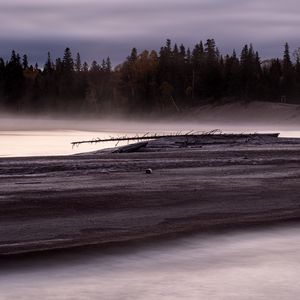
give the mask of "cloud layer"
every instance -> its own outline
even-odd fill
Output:
[[[256,47],[265,57],[269,56],[280,55],[283,43],[288,40],[294,48],[300,46],[299,34],[300,22],[300,2],[295,0],[276,1],[272,0],[254,0],[250,1],[240,0],[155,0],[148,1],[134,0],[59,0],[44,1],[28,0],[0,0],[0,56],[6,56],[13,47],[20,51],[26,51],[32,53],[32,59],[41,60],[49,49],[57,56],[65,46],[70,46],[76,51],[80,51],[85,59],[100,58],[111,55],[115,62],[121,61],[133,45],[139,48],[157,48],[167,38],[193,46],[199,40],[214,37],[223,52],[231,51],[233,47],[238,49],[245,43],[253,42]]]

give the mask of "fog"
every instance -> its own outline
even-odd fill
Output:
[[[76,114],[72,115],[68,114],[61,114],[54,115],[48,114],[33,115],[27,114],[19,115],[6,113],[0,113],[0,131],[11,131],[18,130],[22,131],[39,130],[73,130],[99,132],[114,132],[127,131],[132,133],[150,131],[154,132],[171,131],[180,131],[220,129],[226,131],[230,130],[240,132],[258,130],[276,130],[291,131],[299,129],[300,121],[300,105],[254,101],[250,103],[242,102],[235,103],[233,102],[221,105],[204,105],[175,114],[145,114],[140,116],[136,114],[126,115],[127,114],[113,115],[100,115]]]
[[[115,147],[115,143],[84,144],[77,147],[72,147],[71,142],[101,138],[142,135],[147,133],[151,134],[186,133],[192,131],[201,133],[217,129],[224,133],[280,133],[282,137],[300,137],[299,124],[299,114],[293,107],[287,107],[271,109],[267,118],[265,110],[252,106],[252,108],[240,109],[236,112],[228,107],[212,108],[204,108],[187,118],[188,114],[171,116],[164,119],[156,117],[148,119],[123,117],[78,117],[80,116],[55,118],[47,116],[25,116],[2,115],[0,119],[0,138],[1,144],[0,157],[25,156],[66,155],[98,150],[105,148]],[[117,145],[125,145],[126,141]]]

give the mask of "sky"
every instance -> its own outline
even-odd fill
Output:
[[[199,41],[214,37],[222,54],[231,53],[234,47],[239,52],[244,44],[252,42],[255,48],[263,58],[268,58],[281,56],[284,43],[288,41],[292,49],[300,46],[300,0],[166,0],[46,0],[0,0],[0,56],[8,59],[12,48],[21,53],[27,53],[31,62],[37,61],[41,63],[46,60],[47,52],[51,52],[53,57],[62,56],[64,48],[70,47],[73,53],[80,52],[83,60],[91,61],[95,58],[98,62],[109,55],[115,65],[124,60],[132,47],[137,47],[139,51],[146,49],[153,49],[158,50],[168,37],[179,44],[183,43],[187,46],[192,47]]]

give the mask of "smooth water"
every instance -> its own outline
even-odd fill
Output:
[[[83,144],[78,147],[72,147],[71,142],[101,138],[142,135],[146,134],[179,133],[186,133],[191,131],[198,132],[205,132],[220,128],[221,132],[234,133],[275,132],[280,132],[282,137],[300,137],[300,131],[280,126],[271,126],[265,127],[250,125],[242,125],[235,124],[231,125],[226,123],[222,124],[208,124],[181,122],[171,122],[165,123],[157,121],[149,122],[132,122],[85,120],[72,121],[36,119],[4,118],[0,118],[0,157],[28,156],[66,155],[98,150],[117,146],[115,142],[92,144]],[[117,144],[123,146],[126,142]]]
[[[229,233],[210,236],[200,236],[172,241],[166,241],[160,244],[135,247],[108,249],[95,249],[78,252],[67,252],[53,256],[6,264],[0,268],[0,299],[6,300],[59,299],[78,299],[82,300],[101,299],[131,300],[136,299],[154,300],[159,299],[207,299],[257,299],[299,299],[300,295],[299,279],[300,275],[300,227],[291,228],[271,229],[262,231],[252,232]]]
[[[126,133],[106,132],[94,132],[84,131],[62,130],[49,130],[45,131],[0,131],[0,141],[1,145],[0,150],[0,157],[29,156],[34,156],[67,155],[98,150],[104,148],[108,148],[116,146],[116,143],[108,142],[104,144],[83,144],[79,146],[72,147],[71,142],[87,140],[91,140],[99,138],[105,138],[122,136]],[[124,144],[124,142],[118,144],[120,145]]]

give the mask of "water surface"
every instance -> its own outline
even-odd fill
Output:
[[[229,233],[225,235],[205,236],[199,236],[171,241],[145,247],[118,248],[105,250],[97,249],[87,250],[75,253],[68,252],[43,259],[30,259],[25,262],[11,266],[5,264],[0,271],[0,299],[10,300],[55,299],[78,299],[82,300],[93,299],[129,300],[136,299],[154,300],[159,299],[209,299],[269,299],[299,299],[300,291],[299,279],[300,275],[300,227],[295,227],[277,229],[269,229],[262,231],[252,232]]]
[[[55,120],[8,118],[0,118],[0,157],[29,156],[66,155],[98,150],[104,148],[115,147],[116,143],[83,144],[78,147],[72,147],[70,142],[122,136],[131,136],[149,134],[155,134],[186,133],[192,131],[200,133],[218,129],[225,133],[236,133],[275,132],[280,133],[284,137],[300,137],[300,131],[296,129],[282,126],[267,126],[243,125],[223,123],[207,123],[203,124],[195,122],[165,122],[159,121],[147,122],[121,121],[81,120],[76,121],[72,120]],[[123,146],[126,142],[117,144]]]

